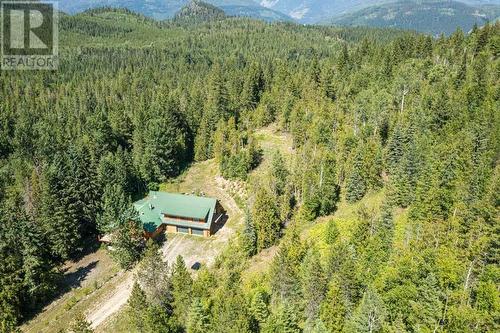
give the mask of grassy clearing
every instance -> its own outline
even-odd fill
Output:
[[[193,164],[178,177],[160,186],[160,190],[164,191],[180,193],[189,193],[200,194],[203,192],[208,195],[214,193],[213,188],[214,180],[218,172],[218,168],[214,160],[207,161]]]
[[[285,155],[289,155],[293,153],[293,140],[290,134],[280,132],[274,123],[273,125],[260,129],[255,132],[254,136],[257,141],[262,149],[265,157],[269,157],[274,151],[278,150]]]
[[[335,221],[340,234],[340,238],[345,241],[349,240],[358,224],[357,211],[363,207],[370,212],[378,213],[384,197],[384,192],[382,191],[370,193],[358,203],[351,204],[343,200],[339,203],[337,211],[331,216],[323,217],[318,219],[311,224],[306,224],[303,229],[302,234],[303,239],[308,241],[313,244],[322,252],[327,249],[327,244],[325,242],[326,227],[331,220]]]
[[[118,268],[106,252],[107,251],[102,249],[83,258],[79,262],[69,264],[67,272],[65,274],[66,280],[74,286],[70,291],[66,293],[46,307],[44,310],[31,320],[21,326],[21,331],[28,333],[43,333],[58,332],[67,328],[76,315],[76,314],[87,311],[93,304],[97,303],[104,298],[107,291],[115,285],[120,283],[121,279]]]
[[[370,193],[358,203],[352,204],[342,200],[339,204],[337,211],[333,215],[319,218],[311,222],[306,222],[298,225],[299,230],[302,240],[308,242],[314,246],[324,254],[327,248],[324,235],[325,235],[328,222],[332,220],[336,221],[340,233],[340,237],[344,240],[349,240],[358,223],[357,212],[363,205],[368,211],[379,212],[384,196],[384,191],[378,192]],[[252,285],[258,285],[257,281],[264,281],[274,257],[278,251],[278,245],[273,248],[263,251],[251,259],[248,269],[243,274],[243,281],[245,285],[251,288]],[[405,227],[401,225],[405,215],[398,211],[395,217],[396,227],[396,234]]]
[[[272,155],[273,155],[275,151],[279,151],[283,155],[285,159],[290,160],[292,157],[294,151],[293,146],[293,140],[290,134],[280,132],[274,124],[270,126],[259,130],[254,133],[254,137],[261,148],[263,153],[263,162],[257,170],[259,170],[267,167],[272,159]]]

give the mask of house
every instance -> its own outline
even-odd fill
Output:
[[[154,237],[163,232],[174,233],[178,233],[209,237],[215,233],[216,228],[216,224],[222,220],[225,214],[224,210],[218,201],[213,198],[195,196],[151,191],[147,197],[134,203],[134,205],[144,226],[146,237],[150,238]]]

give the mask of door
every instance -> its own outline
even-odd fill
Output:
[[[200,229],[192,229],[192,234],[195,235],[200,236],[204,236],[204,230]]]

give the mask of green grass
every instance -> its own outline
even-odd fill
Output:
[[[258,130],[254,133],[254,137],[261,148],[263,152],[264,161],[270,160],[275,151],[279,151],[286,158],[290,158],[293,152],[293,144],[291,136],[289,134],[281,133],[277,130],[276,125],[271,125],[271,126]]]
[[[361,207],[365,207],[370,212],[378,213],[380,211],[380,207],[385,196],[384,191],[368,193],[360,202],[353,204],[349,203],[343,200],[338,204],[338,209],[332,216],[322,217],[311,223],[306,223],[302,228],[302,235],[303,239],[308,241],[315,246],[322,252],[327,248],[324,235],[325,235],[327,226],[330,221],[335,221],[340,234],[340,238],[345,241],[349,240],[358,224],[357,212]]]
[[[72,320],[75,318],[76,314],[87,311],[92,305],[102,300],[108,290],[112,289],[114,285],[119,284],[122,278],[116,274],[120,271],[115,263],[111,260],[105,250],[100,250],[95,253],[90,255],[93,261],[97,261],[96,269],[97,273],[87,278],[81,287],[73,289],[60,297],[47,307],[33,319],[21,326],[21,331],[27,333],[48,333],[57,332],[67,329]]]
[[[119,332],[136,333],[141,333],[136,330],[133,326],[127,311],[128,309],[126,305],[125,307],[115,314],[106,322],[95,330],[95,333],[115,333]]]
[[[326,228],[329,221],[335,221],[339,230],[341,239],[348,240],[358,224],[357,211],[363,206],[370,212],[378,213],[385,196],[384,190],[368,193],[360,202],[353,204],[349,203],[344,200],[339,202],[337,211],[331,216],[322,217],[310,222],[302,222],[297,225],[302,240],[316,247],[325,258],[326,256],[327,246],[325,238]],[[262,281],[267,275],[274,256],[277,252],[276,246],[275,248],[265,251],[252,258],[248,268],[243,275],[243,280],[246,287],[251,289],[253,285],[262,285]],[[404,230],[405,213],[401,211],[397,211],[395,217],[397,240],[400,230]]]
[[[213,160],[192,164],[190,168],[186,169],[180,176],[166,183],[160,184],[160,191],[164,191],[178,193],[191,193],[200,194],[201,192],[208,193],[214,192],[211,190],[213,183],[213,179],[217,174],[218,170],[214,160]]]

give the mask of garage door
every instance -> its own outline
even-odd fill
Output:
[[[187,228],[182,227],[178,227],[177,230],[178,233],[189,234],[189,229]]]
[[[204,230],[200,229],[192,229],[192,234],[194,235],[203,236],[204,234]]]

